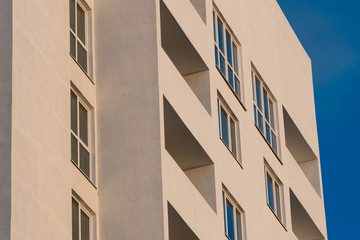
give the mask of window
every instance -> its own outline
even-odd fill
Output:
[[[91,227],[90,226],[91,218],[91,214],[81,205],[79,201],[78,201],[74,198],[72,198],[72,240],[90,240]]]
[[[271,173],[271,171],[266,167],[265,166],[266,185],[266,189],[267,203],[270,208],[281,222],[282,222],[282,191],[282,185],[275,175]]]
[[[90,109],[75,91],[71,90],[71,159],[79,168],[83,172],[86,177],[90,179],[91,167],[91,151],[90,147],[91,140],[90,127],[91,125],[90,116],[92,116]]]
[[[254,111],[254,117],[255,123],[258,128],[261,132],[269,144],[276,154],[278,154],[278,148],[276,131],[276,127],[275,120],[276,122],[275,113],[275,103],[276,103],[269,90],[268,90],[258,74],[253,71],[252,72],[253,91]]]
[[[225,234],[229,240],[241,240],[245,239],[244,228],[244,213],[236,203],[230,197],[224,190],[223,193],[223,204],[224,220],[224,224]]]
[[[231,112],[219,98],[218,100],[218,105],[219,127],[219,133],[220,137],[224,143],[231,152],[236,159],[239,160],[239,154],[240,150],[239,143],[239,125],[237,120]]]
[[[235,93],[237,97],[241,100],[241,94],[239,72],[238,53],[239,45],[235,39],[230,29],[215,10],[213,12],[213,26],[214,36],[215,58],[215,63],[217,67],[223,76],[228,82],[230,86]]]
[[[70,12],[70,53],[72,56],[78,63],[85,72],[88,72],[88,57],[89,53],[88,48],[90,39],[88,38],[89,34],[87,30],[89,24],[89,20],[88,13],[89,15],[89,10],[82,1],[78,0],[70,0],[70,8],[69,6]]]

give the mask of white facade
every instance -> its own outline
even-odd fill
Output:
[[[314,103],[311,62],[275,0],[149,0],[139,1],[123,0],[17,1],[5,0],[0,3],[0,165],[0,239],[23,240],[33,239],[102,240],[106,239],[235,240],[327,239]]]

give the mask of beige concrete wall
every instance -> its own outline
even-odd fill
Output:
[[[12,114],[12,37],[12,19],[13,15],[12,6],[12,1],[9,0],[0,2],[0,79],[0,167],[0,238],[6,240],[10,240],[11,205],[11,136]]]
[[[90,183],[70,160],[70,82],[72,81],[92,106],[96,108],[95,93],[95,86],[79,67],[69,54],[69,1],[57,1],[37,0],[33,1],[19,0],[13,2],[13,102],[12,109],[13,113],[12,126],[12,198],[11,239],[71,239],[71,203],[72,191],[76,192],[93,211],[97,214],[97,189]]]
[[[95,15],[96,43],[96,74],[98,122],[99,206],[99,230],[101,239],[163,239],[163,216],[161,170],[159,108],[158,90],[157,55],[156,9],[157,0],[139,1],[126,0],[114,1],[95,1],[96,11]]]

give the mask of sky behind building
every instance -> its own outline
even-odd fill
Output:
[[[360,0],[278,0],[279,4],[308,54],[312,60],[314,88],[321,161],[328,234],[329,239],[358,239],[359,218],[360,210],[358,200],[360,196],[359,189],[360,180],[358,176],[360,165],[359,149],[360,145],[360,126],[359,122],[360,116],[360,46],[359,42],[360,36]]]

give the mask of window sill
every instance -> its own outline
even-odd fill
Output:
[[[259,132],[262,137],[273,153],[278,160],[281,164],[282,166],[283,164],[283,163],[279,156],[278,155],[274,150],[263,134],[262,132],[256,124],[254,124],[254,125]]]
[[[273,214],[284,229],[287,233],[287,230],[284,224],[283,223],[275,213],[268,203],[266,203],[266,204],[270,210]]]
[[[71,158],[70,160],[75,167],[80,171],[83,176],[84,174],[84,176],[96,190],[97,188],[97,187],[88,177],[79,167]]]
[[[221,76],[228,86],[234,95],[235,97],[238,101],[244,110],[244,111],[248,111],[247,110],[241,99],[239,97],[231,86],[227,79],[226,78],[217,65],[216,64],[216,69],[217,69]]]
[[[86,76],[91,82],[94,86],[95,85],[94,81],[92,79],[88,74],[77,61],[72,55],[73,54],[69,53],[70,56],[80,68]]]
[[[224,144],[226,148],[229,152],[239,165],[241,168],[242,170],[243,168],[243,167],[241,163],[231,151],[228,147],[226,143],[220,138],[222,137],[219,137],[220,141]]]

